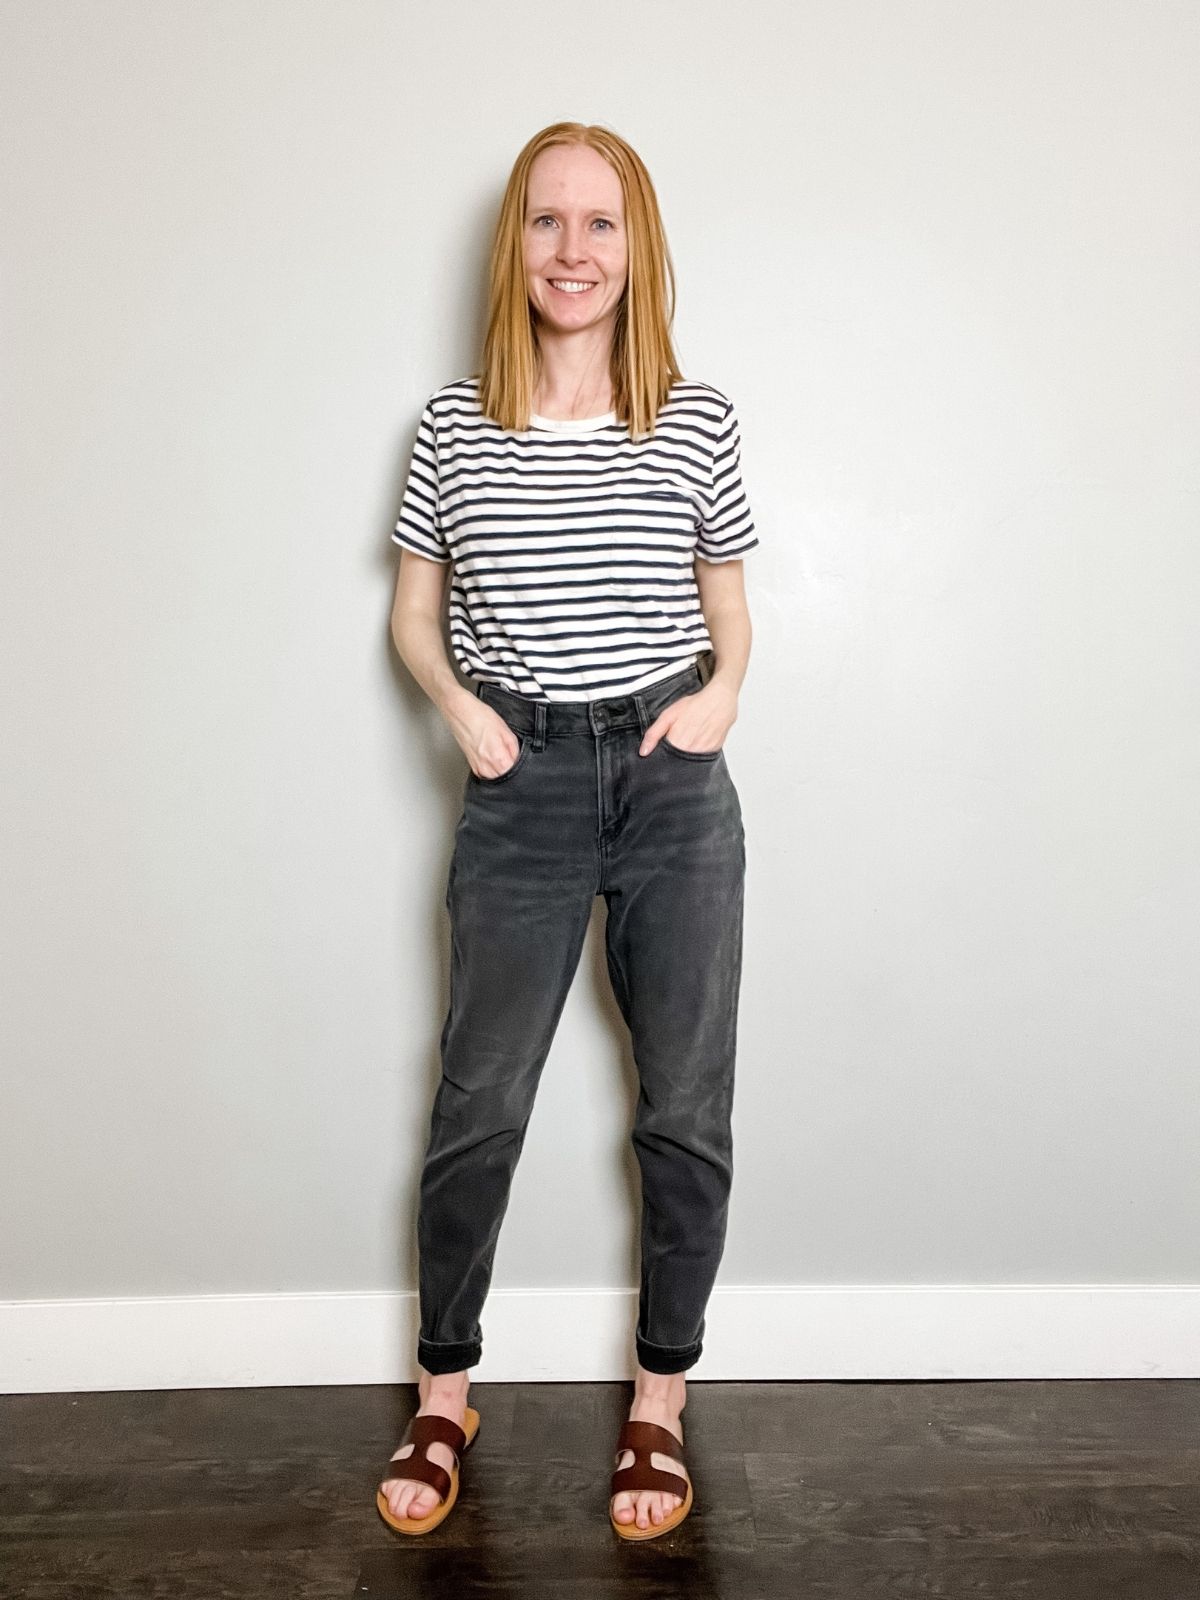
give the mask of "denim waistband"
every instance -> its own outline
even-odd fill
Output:
[[[571,735],[595,735],[626,727],[645,728],[681,690],[697,690],[704,685],[699,666],[693,661],[683,670],[635,692],[588,701],[574,701],[548,704],[536,701],[482,680],[476,680],[475,695],[499,712],[515,733],[532,736],[539,747],[547,737]]]

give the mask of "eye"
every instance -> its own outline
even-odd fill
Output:
[[[533,220],[533,226],[536,228],[540,223],[555,220],[550,214],[544,214],[537,217]],[[611,231],[615,225],[610,219],[604,218],[597,218],[596,221],[605,224],[605,231]]]

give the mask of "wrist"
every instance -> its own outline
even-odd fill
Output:
[[[472,691],[456,681],[446,689],[437,702],[439,711],[448,720],[461,720],[478,696]]]
[[[714,698],[722,698],[728,701],[731,705],[736,706],[739,688],[739,684],[735,677],[730,674],[723,675],[720,670],[716,670],[705,687],[712,692]]]

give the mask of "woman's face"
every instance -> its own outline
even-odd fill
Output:
[[[587,146],[554,146],[540,152],[530,167],[524,225],[524,260],[529,298],[537,318],[557,332],[568,333],[591,329],[613,320],[627,281],[628,253],[622,190],[617,172],[599,153]]]

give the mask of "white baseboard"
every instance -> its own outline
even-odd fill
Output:
[[[893,1380],[1200,1377],[1200,1285],[1001,1285],[968,1286],[856,1286],[718,1287],[708,1305],[703,1357],[688,1373],[688,1380]],[[0,1393],[19,1393],[416,1382],[416,1293],[336,1292],[0,1302]],[[493,1289],[484,1308],[484,1360],[470,1372],[473,1382],[628,1381],[633,1377],[637,1293],[623,1290]]]

